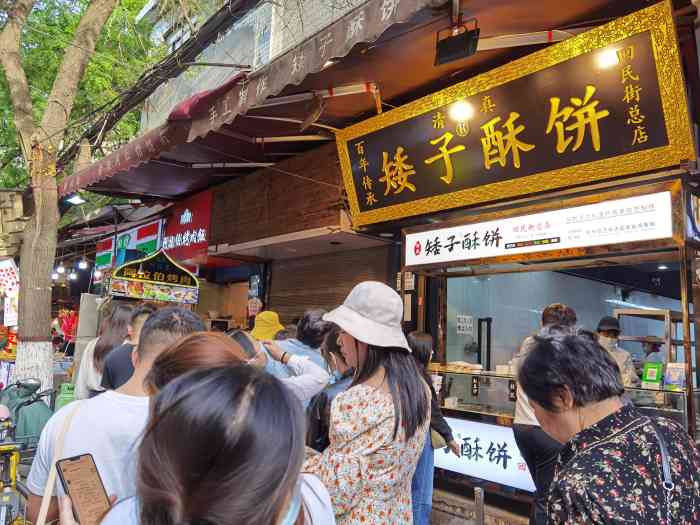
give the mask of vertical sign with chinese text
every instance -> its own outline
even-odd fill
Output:
[[[346,129],[336,135],[353,220],[356,226],[642,172],[679,164],[695,157],[683,79],[670,4],[666,1],[587,32],[469,80]],[[461,117],[453,111],[456,102],[462,105]]]
[[[212,199],[213,195],[211,191],[206,191],[188,198],[180,202],[173,207],[170,215],[166,222],[165,231],[163,238],[163,247],[172,258],[181,261],[191,260],[199,256],[206,255],[209,242],[209,235],[211,220]]]

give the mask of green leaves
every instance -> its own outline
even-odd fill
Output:
[[[133,85],[143,71],[163,57],[165,53],[163,46],[156,46],[150,39],[151,25],[147,20],[137,25],[134,19],[148,0],[122,0],[103,29],[97,48],[80,83],[76,100],[69,122],[65,144],[71,143],[89,123],[99,115],[104,105],[113,100],[124,90]],[[36,4],[25,25],[21,44],[22,60],[29,83],[34,106],[35,121],[39,122],[45,108],[47,99],[66,49],[71,44],[74,32],[90,0],[40,0]],[[26,172],[22,160],[4,73],[0,67],[0,187],[11,187],[26,183]],[[135,110],[125,116],[105,138],[105,144],[111,148],[126,142],[138,132],[141,111]]]

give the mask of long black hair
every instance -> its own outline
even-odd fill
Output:
[[[425,383],[420,370],[411,354],[405,348],[380,347],[369,345],[367,357],[363,365],[359,365],[352,386],[366,382],[380,367],[384,367],[385,377],[394,405],[395,419],[393,439],[396,439],[400,425],[404,428],[406,440],[410,439],[416,432],[419,426],[424,423],[429,414],[429,405]]]
[[[427,368],[432,357],[433,349],[433,339],[431,335],[424,332],[414,331],[408,334],[407,339],[414,358],[423,377],[428,385],[431,386],[432,381],[428,373]]]
[[[140,525],[172,525],[186,523],[244,523],[272,525],[278,522],[298,481],[304,455],[304,433],[303,410],[299,401],[279,380],[261,370],[247,366],[194,370],[168,383],[152,401],[149,420],[139,451],[137,492],[140,500]]]

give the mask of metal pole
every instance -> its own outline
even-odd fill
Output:
[[[687,248],[684,245],[680,250],[680,265],[681,295],[683,326],[683,339],[684,357],[686,374],[687,404],[688,430],[691,436],[695,439],[696,433],[696,424],[693,388],[692,355],[692,350],[690,326],[690,312],[689,295],[690,291],[688,256]]]

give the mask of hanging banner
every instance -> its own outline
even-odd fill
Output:
[[[486,202],[679,165],[695,158],[681,63],[670,2],[663,2],[569,39],[528,56],[348,128],[336,134],[345,187],[347,191],[354,225],[358,226]]]
[[[211,221],[211,211],[213,195],[211,191],[206,191],[188,198],[174,206],[169,217],[166,222],[163,240],[163,247],[171,257],[179,261],[187,261],[207,254],[209,236]]]
[[[156,252],[160,247],[162,219],[158,219],[149,223],[121,232],[117,235],[116,252],[116,260],[115,265],[120,266],[130,261],[143,258]]]
[[[671,238],[673,234],[672,192],[661,192],[581,206],[479,223],[473,223],[406,234],[404,245],[405,266],[409,268],[439,263],[443,264],[497,257],[540,252]]]
[[[111,295],[119,297],[180,303],[185,304],[198,304],[199,283],[196,277],[174,261],[161,249],[155,254],[147,258],[131,262],[119,267],[114,271],[111,281]]]
[[[9,327],[17,326],[18,322],[18,306],[19,284],[19,270],[13,259],[0,260],[0,289],[4,295],[4,307],[3,325]]]
[[[96,246],[95,268],[101,270],[112,268],[113,264],[114,250],[114,238],[112,237],[98,242]]]

